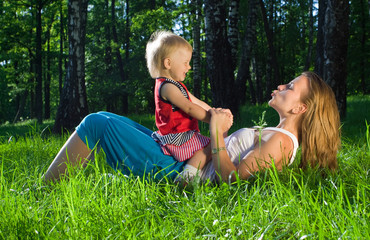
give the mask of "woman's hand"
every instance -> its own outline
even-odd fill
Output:
[[[214,166],[217,173],[221,177],[223,181],[228,182],[229,180],[234,181],[235,179],[236,168],[232,162],[230,158],[226,149],[225,140],[224,142],[225,135],[231,126],[233,122],[233,117],[229,109],[213,109],[208,110],[211,116],[210,125],[210,133],[212,153],[212,161]]]

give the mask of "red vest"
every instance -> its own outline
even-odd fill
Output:
[[[184,112],[180,109],[172,105],[170,102],[166,101],[161,97],[159,92],[162,85],[166,78],[157,78],[156,80],[154,92],[155,102],[155,113],[156,125],[159,131],[162,135],[166,135],[170,133],[179,133],[194,130],[199,132],[198,121],[197,119],[193,118]],[[186,86],[180,82],[176,82],[182,85],[182,86],[186,91],[188,93]],[[191,101],[190,97],[188,101]],[[165,83],[168,84],[173,84],[171,83]]]

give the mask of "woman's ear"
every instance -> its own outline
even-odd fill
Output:
[[[170,69],[171,67],[171,59],[169,58],[165,58],[164,61],[164,66],[166,69]]]
[[[296,108],[293,109],[293,113],[297,114],[301,113],[305,113],[307,110],[307,105],[303,103],[299,104]]]

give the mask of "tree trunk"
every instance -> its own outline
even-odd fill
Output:
[[[257,14],[258,6],[258,0],[249,0],[249,13],[247,19],[245,34],[242,44],[242,52],[240,57],[240,61],[237,75],[236,80],[234,93],[236,98],[239,102],[239,104],[243,104],[245,102],[246,94],[246,83],[248,80],[252,104],[256,104],[256,98],[255,89],[251,80],[251,75],[250,70],[251,62],[252,50],[254,46],[256,33]]]
[[[42,123],[42,117],[43,119],[42,112],[43,107],[42,92],[42,36],[41,38],[42,30],[42,20],[41,15],[42,7],[42,3],[38,3],[36,7],[36,57],[35,61],[36,73],[36,85],[35,92],[36,96],[35,101],[35,111],[38,123]]]
[[[252,60],[253,71],[255,76],[256,88],[256,103],[261,104],[263,103],[264,99],[263,95],[262,78],[262,70],[259,61],[259,56],[257,51],[255,51],[253,55],[254,55],[253,59]]]
[[[314,22],[313,15],[313,0],[310,0],[309,5],[309,40],[307,53],[306,62],[305,64],[304,71],[308,71],[310,69],[311,63],[312,54],[313,40],[313,31],[314,25],[313,27]]]
[[[192,14],[193,18],[193,72],[193,94],[198,98],[200,98],[201,92],[201,84],[202,80],[201,75],[201,57],[200,52],[201,54],[200,43],[201,45],[200,38],[200,33],[201,11],[201,0],[193,0],[192,5],[194,6]]]
[[[339,110],[342,117],[345,117],[346,109],[346,89],[347,67],[347,52],[349,33],[348,19],[349,19],[349,0],[327,0],[327,6],[325,15],[324,36],[324,75],[323,77],[328,84],[332,87],[336,97]]]
[[[369,92],[367,88],[366,81],[366,73],[365,75],[366,68],[367,56],[368,56],[366,52],[366,42],[367,37],[366,20],[365,14],[366,8],[364,1],[365,0],[360,0],[361,12],[361,32],[362,30],[361,37],[361,55],[360,66],[361,64],[360,72],[361,70],[360,76],[361,86],[363,94],[368,94]],[[370,0],[369,0],[369,2],[370,4]]]
[[[122,97],[122,103],[123,107],[122,111],[126,114],[128,111],[128,103],[129,93],[128,89],[129,81],[129,67],[128,67],[130,63],[130,43],[131,29],[130,14],[129,16],[130,10],[130,5],[129,0],[126,0],[126,21],[125,48],[125,61],[126,67],[124,73],[124,78],[126,82],[124,88],[125,91]]]
[[[123,114],[127,114],[128,110],[128,98],[126,90],[126,82],[124,70],[123,61],[120,52],[119,47],[116,47],[115,52],[117,58],[119,74],[122,85],[124,88],[121,95],[122,99],[123,106],[122,107],[122,112]],[[117,32],[116,28],[115,11],[115,0],[112,0],[111,6],[112,30],[113,40],[116,45],[119,45]]]
[[[324,71],[324,30],[325,14],[327,6],[327,0],[319,0],[318,22],[317,38],[316,45],[316,51],[315,72],[322,77],[323,77]]]
[[[68,0],[68,25],[69,47],[69,59],[67,67],[67,72],[61,100],[57,113],[53,131],[59,133],[63,130],[73,130],[76,126],[88,113],[86,90],[85,83],[85,44],[88,0]]]
[[[239,32],[238,28],[239,8],[239,0],[231,0],[230,2],[229,13],[228,19],[229,19],[228,37],[230,44],[231,50],[232,66],[234,70],[236,67],[238,55],[238,46]]]
[[[15,123],[19,121],[21,116],[23,115],[24,104],[21,103],[25,103],[25,98],[24,98],[27,94],[27,89],[24,90],[19,93],[17,93],[14,102],[17,109],[17,112],[13,120],[13,123]],[[18,74],[18,60],[15,60],[14,63],[15,77],[15,83],[17,87],[19,84],[19,78],[20,74]]]
[[[47,35],[46,33],[47,39],[47,56],[46,62],[47,67],[46,76],[44,84],[44,103],[45,101],[44,108],[44,118],[46,119],[50,119],[50,92],[51,72],[51,62],[50,43],[50,33],[51,23],[49,27],[48,25]]]
[[[64,52],[63,48],[64,34],[64,24],[63,17],[64,19],[63,12],[63,3],[60,3],[60,33],[59,52],[59,60],[58,64],[59,76],[59,98],[61,102],[61,100],[63,84],[63,66]]]
[[[32,87],[29,88],[30,102],[29,108],[30,114],[30,119],[33,119],[35,114],[35,105],[34,88]],[[35,68],[34,59],[35,58],[34,53],[33,55],[30,49],[29,52],[29,60],[30,58],[29,64],[30,64],[29,68],[29,72],[31,73],[35,72]],[[28,85],[30,86],[34,86],[35,82],[35,79],[33,74],[32,73],[28,80]],[[32,29],[31,31],[31,36],[32,34]]]
[[[269,89],[267,89],[267,92],[271,92],[278,84],[281,84],[279,69],[276,53],[276,51],[273,42],[273,32],[270,27],[270,23],[267,18],[267,15],[265,6],[263,0],[259,0],[260,2],[261,11],[264,24],[264,27],[267,39],[269,52],[270,54],[270,64],[272,68],[273,74],[273,79],[274,79],[269,86]]]
[[[227,37],[226,16],[226,10],[225,1],[217,1],[207,0],[203,2],[205,6],[204,8],[206,25],[205,29],[206,37],[206,49],[208,73],[212,92],[213,101],[213,106],[230,108],[233,112],[237,113],[238,107],[235,103],[235,98],[230,97],[234,95],[233,91],[234,79],[234,70],[232,67],[231,51],[230,44]]]
[[[149,2],[149,8],[152,10],[156,9],[156,0],[149,0],[148,4]]]
[[[105,38],[106,43],[104,60],[105,66],[105,70],[106,78],[109,79],[114,79],[112,76],[113,69],[112,64],[112,56],[111,37],[112,33],[111,32],[110,25],[111,27],[111,22],[107,22],[104,24],[105,34]],[[113,96],[109,94],[105,94],[103,98],[105,102],[106,106],[106,110],[109,112],[116,112],[116,110],[114,106],[115,101],[113,100]],[[109,19],[109,14],[111,11],[109,7],[109,0],[105,0],[105,10],[106,18]],[[110,84],[110,81],[106,81],[109,82]]]

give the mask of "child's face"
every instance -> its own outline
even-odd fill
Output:
[[[184,81],[186,74],[191,68],[190,63],[192,55],[192,52],[188,49],[184,47],[179,47],[179,48],[174,51],[174,52],[170,54],[169,58],[167,59],[168,63],[167,67],[168,73],[169,71],[170,78],[176,81]]]

